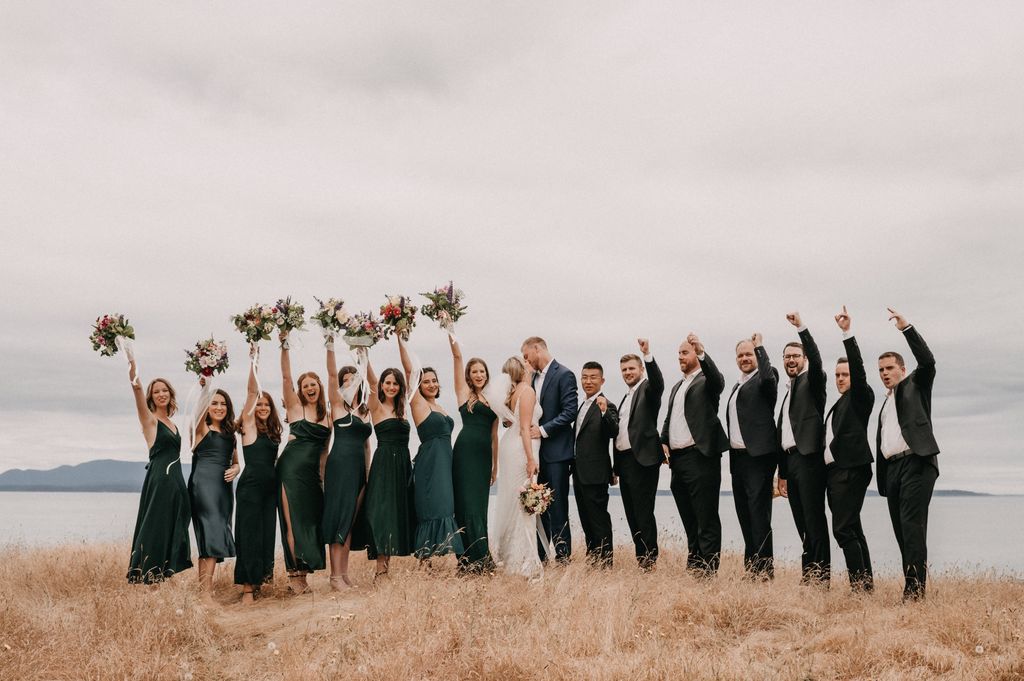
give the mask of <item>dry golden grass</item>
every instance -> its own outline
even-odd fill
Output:
[[[450,558],[429,574],[416,568],[412,559],[394,560],[391,579],[375,588],[369,584],[372,566],[359,557],[352,560],[364,587],[337,596],[330,591],[322,572],[313,579],[314,594],[290,598],[280,587],[248,608],[238,603],[229,568],[219,570],[214,604],[202,605],[193,569],[156,588],[129,584],[123,579],[128,551],[124,545],[69,546],[46,549],[7,548],[0,551],[0,678],[7,679],[489,679],[921,679],[1024,679],[1024,585],[1009,578],[944,576],[932,579],[926,603],[900,605],[901,582],[882,578],[873,596],[851,596],[839,575],[831,592],[799,586],[795,569],[780,569],[774,584],[752,584],[741,579],[738,557],[727,556],[718,579],[701,583],[685,575],[679,553],[664,552],[655,573],[644,575],[629,564],[624,546],[614,571],[591,571],[581,564],[550,570],[538,584],[502,576],[466,578],[454,577]]]

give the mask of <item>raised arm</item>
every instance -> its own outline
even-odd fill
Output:
[[[328,383],[328,398],[332,405],[342,406],[344,402],[341,392],[341,387],[338,378],[338,371],[333,338],[328,341],[326,348],[326,360]]]
[[[152,444],[155,440],[157,424],[156,416],[149,410],[141,380],[132,381],[133,377],[138,377],[135,360],[130,360],[129,377],[136,406],[138,419],[147,443],[147,448],[152,447]]]
[[[869,385],[863,357],[856,339],[851,330],[851,321],[845,305],[841,313],[835,316],[837,324],[844,335],[843,342],[850,374],[850,393],[853,404],[860,406],[860,413],[866,425],[866,423],[874,403],[874,394]]]
[[[797,329],[808,364],[808,379],[812,392],[812,396],[823,411],[826,400],[827,384],[826,377],[824,373],[822,356],[818,347],[810,332],[803,323],[799,312],[794,312],[787,314],[787,320]]]
[[[763,346],[763,339],[761,333],[754,333],[751,338],[752,343],[755,348],[755,354],[758,366],[758,374],[754,379],[762,392],[766,395],[772,397],[773,404],[777,395],[778,381],[778,377],[772,369],[769,357]]]
[[[373,369],[367,353],[367,382],[369,389],[369,395],[367,395],[367,403],[368,407],[372,413],[378,411],[382,406],[378,398],[378,378]]]
[[[465,377],[464,362],[460,346],[454,336],[449,335],[450,346],[453,358],[453,368],[455,388],[457,398],[457,402],[459,406],[468,401],[471,392]]]
[[[256,379],[255,369],[251,361],[249,371],[247,386],[246,400],[242,410],[242,420],[246,430],[255,422],[254,409],[259,397],[258,385]],[[256,346],[254,344],[250,349],[250,358],[253,358],[257,352]]]
[[[301,408],[301,403],[295,390],[292,376],[287,333],[282,332],[278,335],[281,343],[281,352],[280,357],[283,388],[284,405],[287,410],[297,409]]]
[[[702,343],[696,334],[690,333],[687,338],[687,342],[689,342],[697,355],[699,364],[705,377],[705,391],[709,394],[719,398],[725,387],[725,380],[724,376],[705,349]]]
[[[400,333],[398,336],[398,342],[401,361],[405,374],[407,387],[414,418],[417,423],[421,422],[420,414],[425,418],[428,414],[424,414],[422,410],[429,410],[430,408],[425,399],[420,392],[419,385],[413,386],[412,381],[413,365],[404,341]]]
[[[901,315],[891,308],[887,308],[890,313],[890,320],[895,320],[897,329],[903,333],[914,356],[917,363],[917,367],[914,372],[914,382],[919,386],[930,391],[936,374],[936,364],[934,356],[921,336],[913,326]]]

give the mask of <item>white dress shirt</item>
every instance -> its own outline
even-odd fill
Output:
[[[553,360],[549,360],[547,364],[538,372],[534,385],[536,398],[539,402],[547,371]],[[548,436],[543,427],[539,428],[542,438],[547,438]]]
[[[835,460],[831,450],[831,444],[834,439],[834,432],[832,426],[832,421],[834,418],[834,403],[832,407],[829,411],[829,417],[826,421],[826,436],[825,440],[826,444],[824,455],[824,460],[826,465],[833,463]],[[854,336],[852,329],[843,332],[843,339],[853,338]]]
[[[629,390],[623,401],[619,411],[619,431],[615,439],[615,450],[622,451],[631,449],[631,444],[629,438],[628,428],[633,398],[637,390],[646,382],[647,378],[644,376]],[[649,363],[654,358],[649,354],[643,357],[645,363]]]
[[[575,424],[575,433],[578,434],[584,420],[591,406],[600,394],[601,393],[596,393],[592,396],[587,398],[580,407]]]
[[[881,424],[881,449],[883,456],[887,459],[910,448],[903,436],[898,420],[898,415],[893,392],[889,390],[879,416]]]
[[[682,449],[692,446],[695,442],[685,417],[685,398],[688,390],[697,376],[701,375],[702,371],[699,367],[690,374],[685,376],[682,384],[676,393],[671,414],[671,421],[668,436],[670,449]]]
[[[792,377],[788,382],[786,395],[784,396],[780,413],[781,417],[781,444],[783,451],[785,451],[796,446],[795,437],[789,413],[789,401],[793,383],[796,377]],[[798,375],[798,376],[808,372],[809,368],[806,362],[804,368]]]
[[[729,419],[729,437],[731,449],[745,449],[745,445],[740,431],[738,413],[736,404],[739,392],[743,385],[758,373],[758,369],[755,369],[748,374],[742,374],[739,380],[739,385],[730,396],[729,402],[727,407]]]

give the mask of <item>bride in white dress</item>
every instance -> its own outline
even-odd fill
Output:
[[[488,396],[488,401],[502,420],[511,423],[499,441],[497,490],[494,511],[490,515],[489,542],[492,555],[500,570],[505,573],[533,578],[539,577],[543,570],[537,547],[538,537],[546,544],[539,516],[528,514],[520,504],[520,491],[535,478],[539,457],[539,441],[530,438],[530,426],[539,424],[541,408],[529,380],[531,376],[520,358],[513,357],[505,362],[500,376],[492,384],[494,392]]]

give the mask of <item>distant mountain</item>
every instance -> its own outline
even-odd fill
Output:
[[[0,491],[65,491],[88,492],[140,492],[146,472],[146,461],[126,461],[105,459],[91,461],[73,466],[66,465],[47,470],[19,469],[12,469],[0,474]],[[187,479],[190,467],[184,464],[183,473]]]

